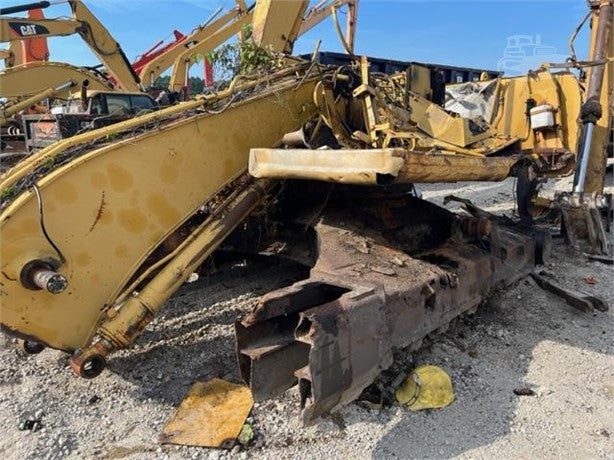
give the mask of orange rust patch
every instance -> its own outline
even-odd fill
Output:
[[[97,212],[96,216],[89,231],[89,233],[91,233],[104,215],[106,207],[105,195],[105,191],[103,190],[101,194],[101,199],[98,211]]]

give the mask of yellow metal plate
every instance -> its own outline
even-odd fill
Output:
[[[222,448],[232,448],[253,406],[253,398],[250,390],[246,386],[234,384],[218,379],[214,379],[208,382],[199,382],[195,383],[171,420],[165,428],[161,436],[161,443],[194,446]]]

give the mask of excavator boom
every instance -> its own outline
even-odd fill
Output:
[[[152,86],[160,75],[165,71],[173,66],[182,65],[186,58],[185,55],[188,50],[193,50],[202,42],[208,39],[222,28],[232,21],[241,16],[245,13],[247,9],[243,1],[239,1],[236,6],[216,19],[217,12],[204,24],[196,28],[193,32],[167,51],[161,54],[142,67],[139,73],[144,82],[148,86]],[[185,72],[185,68],[177,69],[177,76]]]
[[[235,35],[239,34],[245,26],[251,23],[253,16],[253,9],[248,9],[241,6],[242,2],[237,6],[202,29],[198,31],[193,38],[188,40],[185,47],[181,47],[180,52],[175,58],[169,86],[170,91],[179,92],[188,85],[186,85],[190,68],[196,61],[198,55],[204,55],[213,50],[228,40]]]
[[[244,2],[238,2],[237,7],[227,13],[199,32],[203,39],[199,41],[189,40],[179,56],[175,60],[169,86],[171,91],[179,92],[185,87],[189,74],[189,70],[198,55],[205,55],[236,35],[241,33],[245,26],[252,24],[252,36],[256,44],[272,52],[285,53],[291,53],[296,39],[314,27],[344,5],[348,5],[350,12],[348,19],[346,38],[349,43],[353,43],[355,31],[355,17],[357,10],[357,0],[333,0],[316,6],[306,13],[309,1],[303,0],[295,2],[260,0],[252,7],[246,8]],[[146,75],[147,70],[141,75]]]

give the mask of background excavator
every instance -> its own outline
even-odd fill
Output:
[[[68,19],[39,19],[35,20],[4,16],[5,15],[28,11],[33,8],[46,8],[50,6],[50,2],[44,1],[36,4],[14,7],[2,8],[0,12],[3,16],[0,20],[0,42],[9,42],[26,38],[38,38],[64,36],[78,34],[97,57],[120,87],[127,91],[141,91],[140,80],[125,55],[120,45],[116,42],[108,31],[85,5],[82,1],[72,0],[66,0],[73,16]]]
[[[160,89],[152,88],[160,75],[172,66],[173,70],[168,91],[179,95],[186,101],[189,97],[189,69],[201,57],[206,55],[251,24],[253,6],[248,8],[242,0],[235,7],[219,17],[220,9],[204,24],[185,36],[176,31],[174,41],[159,49],[160,42],[141,56],[127,72],[125,56],[121,48],[82,2],[70,3],[74,19],[40,19],[36,20],[5,17],[0,20],[0,25],[3,31],[0,40],[21,44],[25,35],[43,41],[49,36],[59,36],[79,33],[87,44],[100,56],[107,56],[102,62],[111,76],[109,80],[88,70],[60,63],[43,62],[15,67],[0,73],[0,95],[10,99],[2,108],[1,124],[5,127],[5,138],[14,137],[11,147],[19,145],[19,153],[6,155],[25,155],[33,149],[41,148],[56,140],[68,137],[78,132],[114,123],[140,112],[152,104],[137,104],[119,112],[111,112],[103,102],[103,109],[90,113],[90,101],[99,98],[112,98],[130,101],[143,99],[134,93],[122,96],[113,96],[110,91],[126,91],[139,85],[137,74],[149,81],[150,90],[159,95]],[[75,92],[75,87],[83,89],[80,94],[83,110],[77,120],[73,114],[70,120],[59,120],[54,116],[44,117],[31,115],[23,119],[24,127],[12,117],[41,100],[52,98],[64,98]],[[301,35],[331,14],[332,10],[347,4],[349,0],[335,0],[321,3],[310,10],[302,22]],[[2,9],[2,14],[11,14],[49,6],[49,1]],[[7,136],[6,128],[15,127],[15,136]],[[109,49],[114,42],[115,52]],[[108,46],[105,50],[94,48]],[[211,65],[205,58],[205,66]]]
[[[309,278],[263,296],[250,314],[236,322],[237,355],[242,376],[256,399],[270,398],[298,384],[303,419],[308,422],[355,399],[392,362],[395,349],[420,346],[421,340],[462,314],[473,311],[495,291],[517,281],[549,257],[550,229],[486,213],[464,201],[467,215],[455,214],[417,197],[414,184],[468,181],[498,181],[515,176],[531,185],[535,179],[575,174],[574,189],[557,195],[548,205],[560,213],[568,237],[575,245],[586,234],[593,252],[612,255],[606,231],[613,199],[603,191],[607,143],[611,127],[607,111],[612,105],[614,43],[611,0],[590,1],[591,53],[587,61],[548,64],[524,77],[497,80],[492,119],[464,118],[451,113],[412,90],[412,71],[390,75],[370,70],[368,58],[355,56],[353,45],[357,3],[350,2],[345,36],[333,5],[329,11],[351,64],[328,66],[289,54],[308,17],[309,1],[258,0],[253,9],[251,39],[261,52],[276,58],[250,75],[237,75],[226,89],[187,102],[54,143],[13,168],[0,182],[1,326],[29,352],[39,352],[46,346],[72,353],[71,366],[76,375],[92,379],[102,372],[112,352],[130,346],[174,292],[217,250],[284,257],[310,267]],[[587,312],[607,306],[589,297],[577,303]],[[568,69],[587,69],[585,82]],[[521,199],[536,199],[530,189]]]
[[[3,156],[22,156],[27,153],[20,121],[14,117],[47,99],[54,98],[66,99],[80,87],[95,91],[107,91],[118,86],[125,91],[141,92],[140,81],[119,45],[101,23],[81,1],[66,1],[73,17],[46,19],[41,10],[49,7],[52,2],[44,1],[31,4],[0,9],[0,42],[10,43],[9,56],[5,61],[5,69],[0,74],[0,96],[7,100],[1,107],[0,122],[3,133]],[[66,64],[49,62],[46,41],[48,37],[68,36],[78,34],[96,55],[109,73],[110,80],[103,74]],[[47,50],[44,59],[28,59],[28,50],[32,50],[37,43],[39,53]],[[28,11],[28,18],[22,18],[7,16]],[[14,50],[24,49],[19,54]]]
[[[30,62],[37,62],[49,60],[49,51],[46,37],[36,37],[34,38],[25,38],[21,40],[10,42],[9,48],[4,50],[0,50],[0,56],[4,61],[5,68],[9,68],[18,65],[26,64]],[[42,8],[35,8],[28,10],[27,20],[41,20],[45,17]]]

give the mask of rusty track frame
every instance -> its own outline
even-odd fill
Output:
[[[405,198],[387,203],[378,199],[370,204],[382,218],[374,224],[365,225],[364,216],[351,219],[351,211],[328,210],[314,229],[317,236],[318,257],[309,279],[265,295],[255,310],[235,326],[239,366],[244,380],[251,388],[256,401],[277,396],[295,385],[299,387],[302,418],[305,424],[356,399],[375,379],[380,372],[392,364],[394,349],[420,345],[425,337],[488,299],[495,288],[511,284],[531,271],[535,265],[538,240],[522,228],[470,217],[459,217],[423,200]],[[421,235],[430,233],[439,235],[435,246],[419,251],[411,247]],[[386,215],[393,207],[396,212],[418,216],[409,227],[393,222]],[[377,238],[380,231],[384,238]]]

